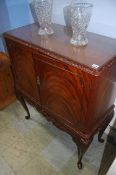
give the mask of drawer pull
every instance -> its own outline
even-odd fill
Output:
[[[37,78],[37,85],[40,85],[40,79],[38,75]]]

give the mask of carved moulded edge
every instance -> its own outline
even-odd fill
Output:
[[[26,41],[20,39],[16,37],[11,35],[6,32],[5,34],[4,32],[4,37],[15,41],[16,42],[20,43],[36,51],[40,52],[44,55],[46,55],[52,58],[52,59],[56,59],[58,61],[62,61],[67,64],[77,68],[83,71],[88,73],[89,74],[96,76],[100,76],[101,74],[105,72],[105,70],[110,68],[112,65],[116,63],[116,57],[112,58],[110,61],[105,64],[99,69],[95,70],[97,69],[93,69],[89,67],[88,67],[85,65],[75,62],[72,60],[71,60],[68,58],[59,54],[53,52],[41,47],[30,43]]]

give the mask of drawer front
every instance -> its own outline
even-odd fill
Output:
[[[44,61],[47,60],[47,56],[37,55],[34,54],[34,59],[36,75],[37,76],[38,84],[40,91],[40,95],[42,106],[52,113],[53,113],[65,121],[74,125],[75,126],[80,126],[84,127],[85,119],[85,115],[87,108],[87,97],[84,85],[84,81],[83,76],[79,74],[75,74],[71,73],[70,69],[70,67],[68,71],[68,67],[64,66],[65,65],[60,66],[57,64],[52,64],[48,61]],[[49,61],[49,56],[48,59]]]
[[[40,101],[38,88],[37,87],[36,79],[35,75],[33,62],[32,58],[32,54],[30,49],[24,45],[14,41],[7,39],[6,40],[6,41],[8,49],[9,54],[11,59],[13,71],[15,79],[15,84],[17,88],[23,91],[23,94],[25,91],[25,95],[33,99],[34,100]]]

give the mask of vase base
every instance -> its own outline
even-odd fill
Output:
[[[88,39],[87,38],[84,40],[75,40],[72,38],[70,42],[72,45],[77,46],[84,46],[88,44]]]
[[[38,35],[52,35],[54,32],[52,28],[51,27],[47,28],[44,28],[44,29],[40,27],[38,31]]]

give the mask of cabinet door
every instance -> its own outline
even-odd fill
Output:
[[[82,77],[78,74],[74,74],[69,71],[71,70],[66,70],[66,66],[59,67],[59,65],[55,63],[55,64],[48,62],[47,62],[43,59],[46,58],[39,55],[38,57],[35,56],[34,58],[36,74],[39,84],[41,102],[44,109],[45,107],[49,112],[54,114],[60,118],[60,119],[64,119],[61,121],[67,122],[76,126],[84,126],[83,123],[85,122],[84,119],[84,112],[85,99],[83,85],[83,81]],[[39,57],[40,58],[42,59],[40,61]]]
[[[34,66],[32,58],[32,53],[30,49],[24,45],[20,43],[7,39],[6,40],[7,45],[8,49],[8,53],[9,52],[12,63],[12,66],[15,79],[15,84],[17,89],[18,89],[25,95],[33,100],[35,100],[39,101],[39,93],[37,87],[36,79],[34,70]]]

